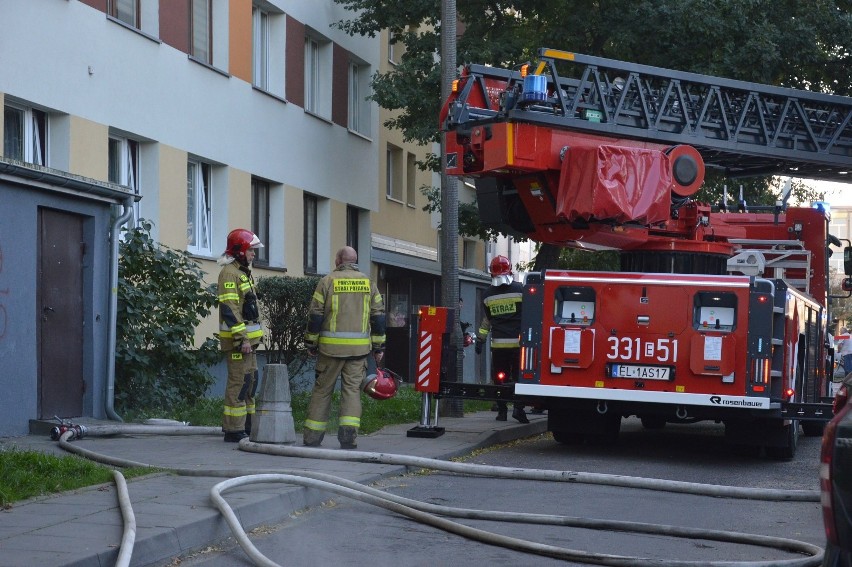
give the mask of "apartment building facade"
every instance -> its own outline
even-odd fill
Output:
[[[226,236],[232,228],[247,227],[259,234],[266,245],[256,267],[256,276],[322,274],[332,270],[335,251],[346,242],[359,248],[362,269],[371,267],[371,212],[378,211],[379,159],[377,106],[365,98],[370,77],[380,64],[380,39],[348,36],[329,25],[351,15],[329,0],[27,0],[0,0],[4,32],[0,37],[0,100],[3,104],[1,157],[26,173],[43,171],[59,184],[66,175],[92,187],[106,186],[106,213],[63,201],[31,202],[12,192],[0,193],[0,236],[13,234],[15,219],[33,218],[32,210],[56,210],[82,220],[90,250],[98,252],[82,263],[83,293],[96,292],[97,302],[86,300],[81,324],[106,318],[102,298],[110,295],[101,275],[108,256],[110,222],[123,210],[114,206],[130,194],[130,224],[143,217],[154,223],[153,239],[194,256],[213,282],[218,272],[215,261],[224,249]],[[22,366],[8,398],[24,408],[10,424],[0,417],[0,434],[26,431],[26,418],[49,418],[37,395],[47,383],[35,354]],[[100,334],[82,347],[80,376],[66,378],[84,385],[81,414],[103,418],[104,350]],[[4,360],[22,340],[37,341],[42,328],[33,309],[24,329],[4,329],[0,344]],[[15,280],[30,283],[34,294],[39,283],[36,263],[27,261]],[[216,317],[209,317],[199,328],[198,337],[211,336],[216,330]],[[36,242],[39,227],[22,227]],[[27,252],[39,255],[34,243]]]

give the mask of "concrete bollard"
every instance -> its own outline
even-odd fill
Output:
[[[284,444],[297,442],[292,413],[288,371],[286,364],[265,364],[263,371],[263,381],[260,393],[256,400],[256,412],[250,435],[250,441],[261,443],[275,443]]]

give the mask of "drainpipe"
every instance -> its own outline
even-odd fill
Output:
[[[123,201],[124,212],[114,220],[111,228],[110,237],[111,250],[110,255],[110,296],[108,320],[108,340],[107,347],[108,353],[105,410],[108,418],[122,423],[123,419],[116,412],[114,408],[115,384],[115,369],[117,334],[117,296],[120,228],[132,217],[133,196]]]

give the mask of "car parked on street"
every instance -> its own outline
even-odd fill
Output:
[[[852,403],[848,403],[852,392],[852,374],[848,374],[835,394],[834,407],[834,417],[826,426],[823,437],[821,453],[820,484],[823,518],[827,540],[823,567],[852,567]]]

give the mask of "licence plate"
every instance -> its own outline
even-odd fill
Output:
[[[611,364],[611,377],[616,378],[622,378],[646,380],[670,380],[670,367],[661,367],[637,365],[631,365]]]

